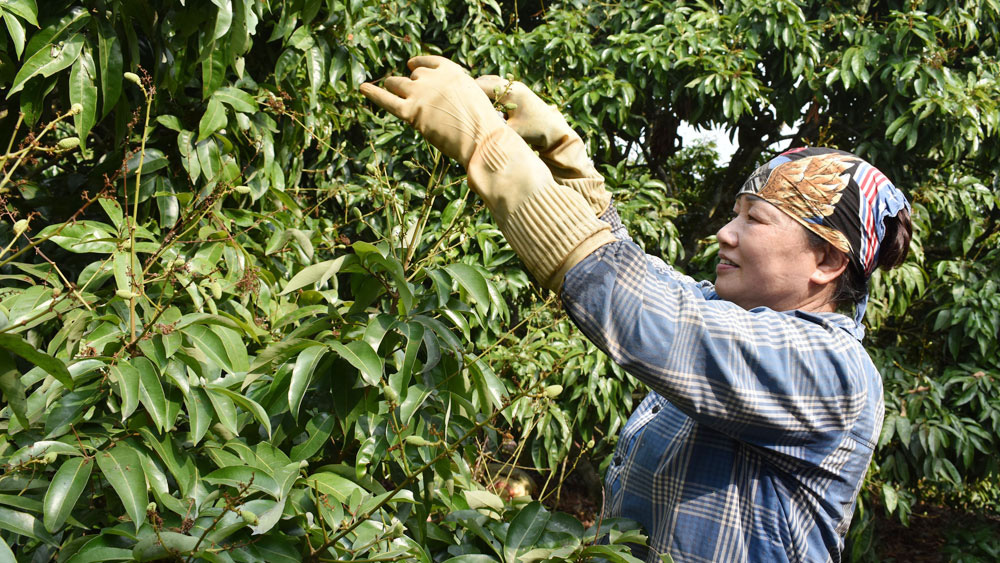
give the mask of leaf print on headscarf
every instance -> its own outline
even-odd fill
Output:
[[[827,153],[781,163],[772,171],[759,196],[770,201],[808,228],[844,252],[850,252],[850,243],[841,232],[820,224],[822,218],[832,215],[844,189],[849,185],[850,174],[844,172],[858,161],[856,157],[835,153]]]

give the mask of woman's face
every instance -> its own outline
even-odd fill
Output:
[[[824,254],[810,246],[806,229],[786,214],[766,201],[751,195],[744,195],[737,198],[734,208],[734,218],[717,233],[720,261],[717,267],[716,291],[721,298],[729,300],[747,309],[763,306],[779,311],[796,309],[817,310],[814,305],[822,305],[816,294],[821,288],[810,282]]]

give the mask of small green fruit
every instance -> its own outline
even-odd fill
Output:
[[[257,515],[248,510],[242,509],[238,512],[243,521],[249,525],[257,525],[259,522]]]
[[[244,185],[240,185],[233,188],[235,192],[242,194],[248,194],[251,192],[251,188],[248,186]]]
[[[116,291],[116,295],[121,298],[125,300],[130,300],[136,298],[137,294],[129,290],[124,289],[120,289]]]
[[[62,150],[71,150],[79,147],[80,143],[80,138],[73,136],[75,137],[67,137],[62,139],[57,143],[57,147]]]
[[[394,388],[388,385],[383,385],[383,393],[389,401],[394,403],[398,403],[399,399],[399,395]]]
[[[137,74],[130,72],[125,72],[123,76],[127,80],[136,84],[142,87],[141,80]]]
[[[405,437],[405,443],[416,446],[427,446],[434,444],[420,436],[414,435]]]
[[[13,229],[15,237],[20,235],[26,231],[29,225],[29,219],[22,219],[15,222],[13,226]]]
[[[545,396],[550,398],[554,398],[560,395],[563,390],[563,386],[558,384],[552,385],[546,387],[544,391]]]

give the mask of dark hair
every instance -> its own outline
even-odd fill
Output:
[[[885,232],[880,246],[876,267],[889,270],[902,264],[908,255],[912,232],[912,224],[909,210],[904,207],[895,217],[884,218]],[[854,261],[849,261],[848,266],[837,281],[832,301],[839,307],[853,305],[861,301],[868,294],[868,277]],[[815,249],[831,244],[807,229],[810,245]]]

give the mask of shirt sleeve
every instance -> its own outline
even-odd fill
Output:
[[[568,313],[584,334],[621,366],[694,419],[741,440],[767,447],[808,445],[830,434],[840,435],[851,428],[866,404],[865,353],[859,342],[844,329],[821,316],[801,312],[779,313],[763,307],[749,311],[717,297],[711,284],[682,275],[656,257],[645,255],[626,233],[613,207],[601,218],[609,222],[618,241],[604,246],[586,257],[566,274],[561,297]]]

